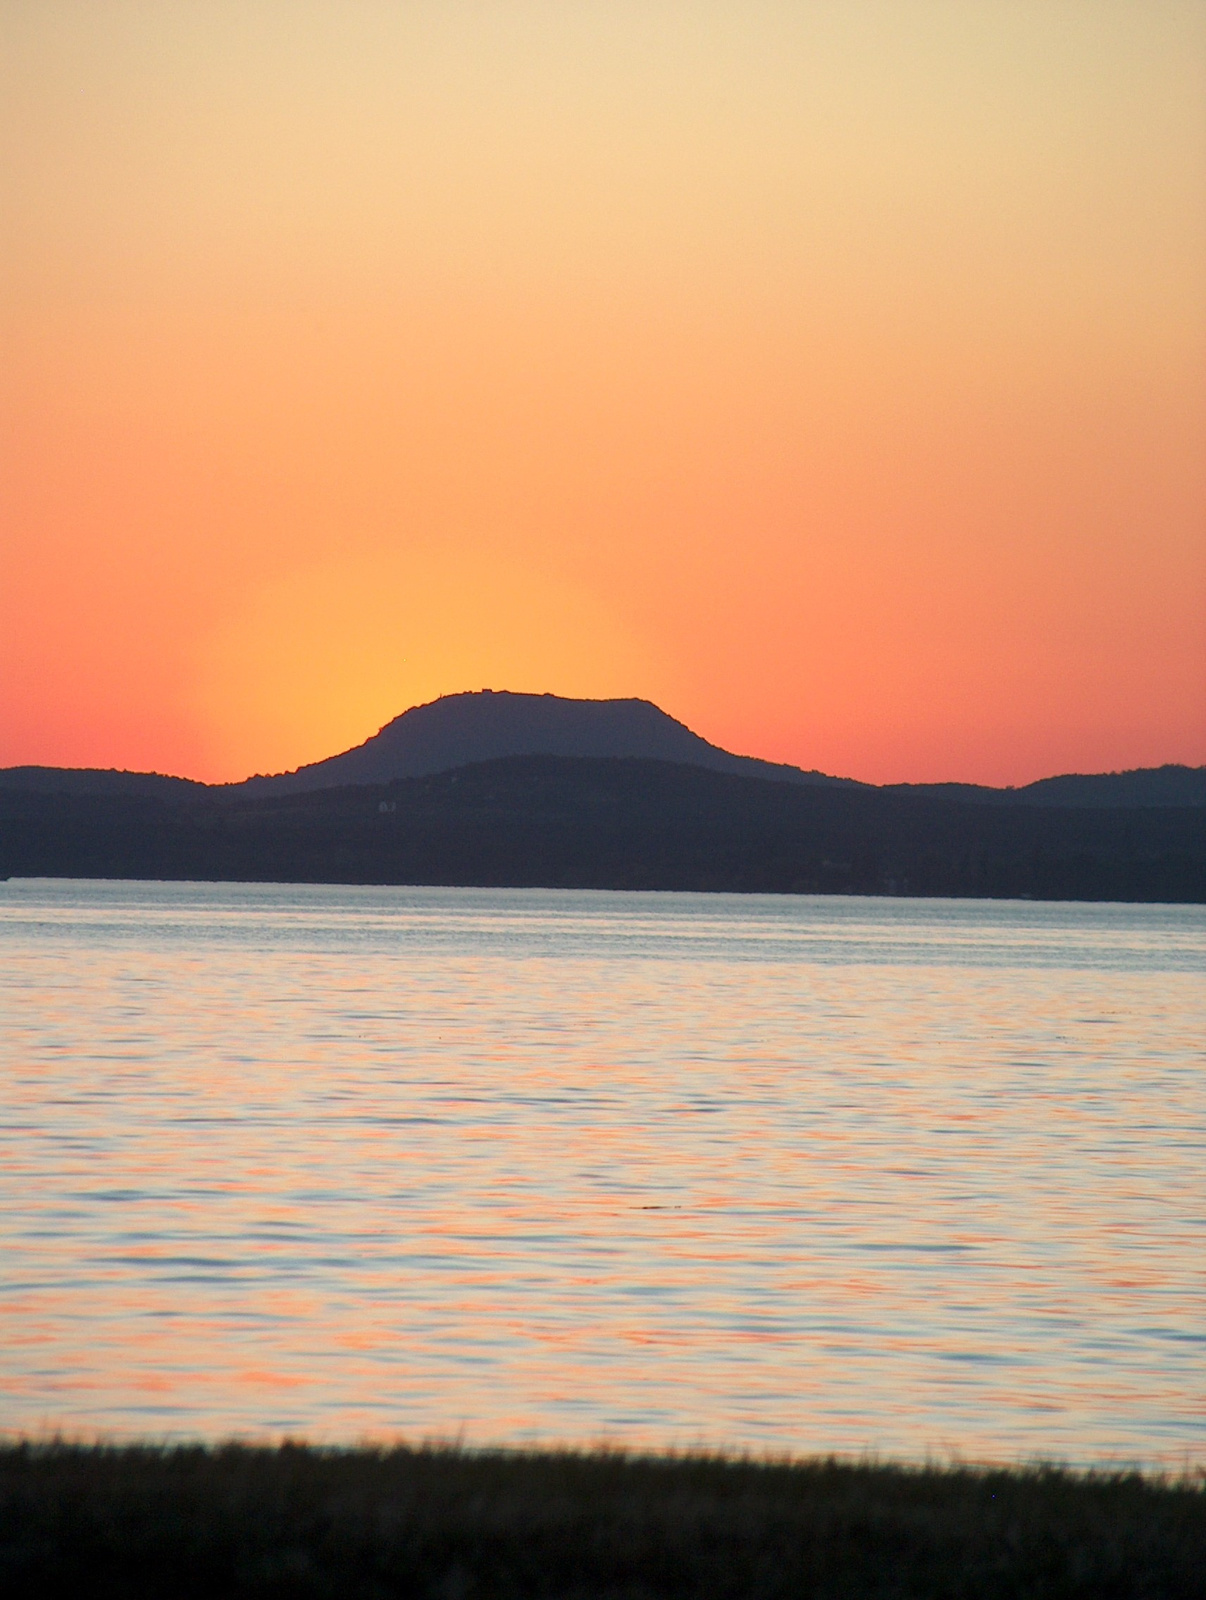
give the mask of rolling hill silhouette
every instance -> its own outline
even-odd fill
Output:
[[[0,789],[47,794],[156,797],[178,803],[206,795],[216,799],[280,796],[419,778],[504,758],[536,756],[661,761],[744,777],[844,791],[879,792],[974,804],[1085,808],[1206,806],[1206,768],[1177,765],[1102,774],[1064,774],[1019,787],[999,788],[961,783],[873,785],[729,752],[708,742],[651,702],[643,699],[582,700],[551,695],[484,690],[445,696],[405,711],[358,747],[285,773],[255,776],[237,784],[207,785],[181,778],[108,769],[78,769],[31,766],[0,769]]]
[[[1206,901],[1206,768],[1169,767],[1124,773],[1049,778],[1016,790],[957,784],[875,786],[733,754],[711,744],[646,700],[595,701],[483,691],[449,696],[404,712],[361,746],[292,772],[214,786],[153,774],[44,768],[0,770],[0,875],[315,882],[944,895],[1175,901]]]
[[[1097,900],[1206,901],[1206,807],[1083,807],[970,803],[869,786],[787,783],[648,758],[530,755],[504,757],[423,776],[281,794],[200,788],[196,794],[46,793],[0,787],[0,876],[37,876],[795,893],[907,894]]]
[[[582,700],[553,695],[486,690],[447,695],[402,713],[359,747],[281,775],[256,776],[235,787],[247,794],[264,795],[387,782],[428,775],[507,757],[542,755],[585,758],[635,758],[668,761],[736,775],[802,784],[861,790],[879,786],[737,754],[711,744],[651,702],[643,699]],[[997,788],[971,784],[906,784],[882,786],[892,791],[937,799],[984,803],[1084,807],[1206,805],[1206,769],[1168,765],[1158,768],[1106,774],[1068,774],[1039,780],[1023,787]]]

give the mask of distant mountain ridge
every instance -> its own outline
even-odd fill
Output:
[[[646,699],[587,700],[503,691],[484,690],[446,696],[405,711],[359,746],[291,772],[254,777],[237,784],[206,785],[182,778],[111,770],[21,767],[0,770],[0,787],[45,793],[154,796],[174,800],[264,797],[387,783],[427,776],[506,757],[537,756],[652,759],[746,777],[833,789],[872,791],[880,787],[729,752],[710,743]],[[1167,766],[1117,773],[1055,776],[1022,787],[1002,789],[959,783],[882,786],[885,791],[963,803],[1091,808],[1206,806],[1206,767]]]
[[[65,768],[28,765],[0,769],[0,787],[12,791],[67,795],[124,796],[178,800],[208,796],[213,792],[213,787],[199,781],[155,773],[135,772],[121,769]]]
[[[237,787],[249,794],[278,794],[421,777],[502,757],[536,755],[571,757],[655,759],[782,781],[854,787],[855,781],[734,754],[711,744],[651,702],[643,699],[590,700],[503,691],[484,690],[444,696],[403,712],[360,746],[285,774],[252,777]]]
[[[1041,779],[1024,786],[999,789],[958,783],[882,786],[898,792],[979,803],[1087,808],[1178,807],[1206,805],[1206,768],[1169,764],[1159,767],[1098,774],[1066,774]]]

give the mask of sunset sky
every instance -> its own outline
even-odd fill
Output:
[[[475,0],[0,0],[0,762],[132,767],[220,780],[294,766],[357,743],[410,704],[478,687],[646,697],[727,748],[867,779],[1023,782],[1053,772],[1206,761],[1206,6],[1199,0]]]

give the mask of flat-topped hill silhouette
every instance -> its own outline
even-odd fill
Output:
[[[159,775],[28,768],[0,771],[0,876],[85,876],[816,893],[893,893],[1206,902],[1206,768],[1052,778],[1015,790],[952,784],[876,786],[733,754],[711,744],[646,700],[574,700],[556,696],[483,691],[449,696],[404,712],[361,746],[292,772],[213,787]]]
[[[488,690],[447,695],[402,713],[360,746],[285,774],[253,777],[237,787],[251,794],[295,793],[315,789],[381,783],[424,776],[503,757],[545,755],[591,758],[644,758],[784,781],[852,786],[854,782],[731,753],[709,743],[651,702],[643,699],[588,699]]]
[[[404,712],[359,746],[287,773],[254,776],[241,783],[207,785],[180,778],[107,769],[78,769],[31,766],[0,769],[0,789],[48,794],[157,797],[167,801],[279,796],[420,778],[499,759],[534,756],[661,761],[750,778],[849,791],[880,791],[962,803],[1078,808],[1206,807],[1206,767],[1173,766],[1098,774],[1066,774],[1007,789],[959,783],[875,785],[733,753],[710,743],[651,702],[639,698],[592,700],[505,691],[484,690],[447,695]]]
[[[360,746],[285,774],[253,777],[235,788],[250,794],[284,794],[421,777],[500,758],[537,755],[589,758],[632,758],[662,760],[737,775],[794,783],[855,789],[876,787],[855,780],[730,752],[709,742],[644,698],[591,700],[552,695],[483,690],[447,695],[403,712]],[[1019,787],[1000,788],[971,784],[910,784],[885,787],[921,796],[974,802],[1078,807],[1181,806],[1206,804],[1206,767],[1167,766],[1117,773],[1060,775]]]

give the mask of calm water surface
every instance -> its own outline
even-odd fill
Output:
[[[977,902],[12,881],[0,886],[0,1428],[80,1434],[390,1436],[689,1445],[1185,1464],[1206,1459],[1206,909]]]

